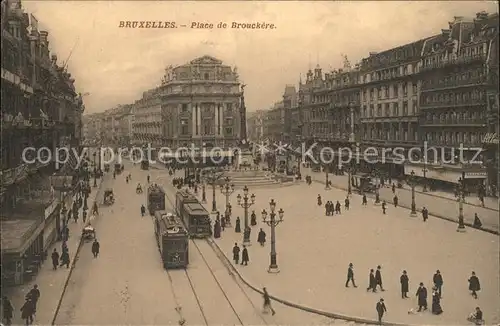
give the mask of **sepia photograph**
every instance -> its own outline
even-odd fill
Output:
[[[500,325],[499,104],[499,1],[265,1],[1,0],[1,136],[0,141],[1,325],[178,325],[182,326],[333,325]]]

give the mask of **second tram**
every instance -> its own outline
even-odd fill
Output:
[[[173,213],[162,210],[155,211],[154,226],[155,234],[157,242],[164,268],[186,268],[189,263],[189,252],[188,248],[189,242],[188,233],[179,217]]]
[[[212,234],[211,223],[209,213],[198,200],[197,198],[185,191],[178,191],[176,195],[176,212],[182,219],[191,237],[200,238],[206,238]]]

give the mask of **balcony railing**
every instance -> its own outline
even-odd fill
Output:
[[[465,86],[472,86],[483,85],[487,83],[488,81],[487,77],[483,76],[481,77],[462,80],[456,80],[447,82],[443,82],[441,81],[437,83],[423,83],[422,86],[422,90],[432,90],[452,88],[460,87]]]
[[[426,119],[421,122],[422,125],[482,125],[486,124],[486,120],[484,119],[431,119]]]
[[[472,140],[461,141],[453,140],[447,139],[449,140],[424,140],[427,144],[428,146],[447,147],[460,147],[460,145],[463,145],[463,148],[479,148],[483,146],[481,140],[472,141]]]
[[[424,64],[421,69],[421,71],[426,71],[434,69],[443,68],[447,66],[450,66],[463,64],[467,64],[475,62],[481,62],[485,60],[486,60],[486,54],[481,53],[479,54],[468,56],[459,56],[455,58],[450,58],[442,60],[428,64]]]

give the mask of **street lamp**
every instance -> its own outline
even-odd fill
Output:
[[[249,198],[248,193],[249,195],[249,190],[247,186],[245,185],[243,189],[243,191],[244,195],[238,194],[237,197],[237,204],[241,206],[244,210],[244,230],[243,245],[247,246],[251,245],[250,238],[250,229],[248,221],[248,210],[255,202],[255,196],[253,193]]]
[[[268,213],[264,209],[262,212],[262,218],[264,223],[271,227],[271,243],[270,264],[268,270],[269,273],[279,273],[279,269],[277,263],[276,244],[275,233],[275,229],[277,225],[283,221],[284,213],[283,209],[281,209],[277,212],[279,219],[276,219],[276,215],[277,215],[275,211],[276,207],[276,202],[272,198],[269,204],[270,206],[270,218],[271,219],[267,220]]]
[[[205,205],[206,201],[206,187],[204,179],[202,182],[202,203],[204,203]]]
[[[380,174],[376,168],[373,172],[373,174],[375,177],[375,205],[379,205],[380,203],[379,185],[378,178],[379,180]]]
[[[225,215],[226,221],[226,225],[230,227],[231,226],[230,217],[230,212],[229,208],[230,206],[229,199],[231,195],[234,191],[234,184],[230,184],[230,180],[227,176],[224,180],[225,183],[220,186],[221,193],[226,196],[226,210]]]
[[[326,165],[324,165],[325,177],[325,181],[326,185],[325,186],[325,190],[330,190],[331,188],[330,189],[329,176],[329,167]]]
[[[426,167],[427,163],[427,158],[425,155],[424,160],[424,165],[422,170],[423,174],[423,179],[424,179],[422,192],[426,192],[428,191],[427,186],[427,178],[426,174],[428,171]]]
[[[302,139],[302,132],[303,124],[301,123],[299,123],[298,128],[298,137],[297,137],[299,141],[299,147],[301,151],[300,156],[300,158],[298,164],[298,174],[301,175],[302,156],[302,143],[301,145]]]
[[[458,191],[457,196],[458,198],[459,208],[458,225],[457,232],[465,232],[465,228],[463,212],[463,203],[465,200],[465,172],[462,172],[462,176],[458,179],[459,184],[458,185]]]
[[[411,187],[411,199],[412,197],[411,206],[411,210],[410,215],[411,217],[415,217],[417,216],[415,198],[415,189],[416,183],[415,176],[415,172],[412,170],[407,180],[407,184]]]
[[[351,178],[351,176],[353,168],[352,167],[352,162],[351,165],[346,168],[348,175],[348,188],[347,192],[348,190],[348,195],[350,196],[352,194],[351,181],[352,176]]]

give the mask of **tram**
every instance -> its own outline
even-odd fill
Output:
[[[189,233],[190,237],[199,238],[204,238],[208,237],[212,234],[211,223],[208,211],[201,204],[196,197],[183,190],[176,192],[176,214],[181,217]]]
[[[164,189],[160,186],[156,184],[152,184],[148,187],[147,192],[147,204],[150,215],[153,216],[156,210],[164,210],[165,208],[165,193]]]
[[[155,235],[163,264],[165,269],[176,268],[186,268],[189,263],[189,258],[188,241],[189,243],[188,233],[183,224],[182,220],[176,214],[162,210],[156,210],[154,217],[154,227]]]

